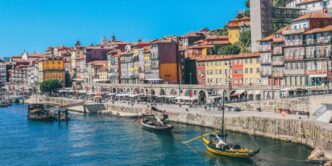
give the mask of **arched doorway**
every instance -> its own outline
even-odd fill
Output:
[[[134,92],[135,94],[139,94],[140,92],[139,88],[135,88]]]
[[[198,100],[199,104],[205,104],[206,102],[207,97],[205,92],[204,91],[200,91],[198,95]]]
[[[115,87],[114,89],[113,87],[112,92],[112,93],[116,93],[117,92]]]
[[[165,90],[164,89],[160,89],[160,96],[164,96],[165,94]]]
[[[177,91],[175,89],[171,89],[170,94],[172,96],[176,96],[177,95]]]
[[[152,96],[153,95],[155,95],[155,90],[153,88],[151,91]]]

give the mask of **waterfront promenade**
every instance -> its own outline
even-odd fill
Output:
[[[236,131],[250,134],[263,136],[271,138],[278,139],[305,144],[317,149],[324,151],[326,157],[331,159],[332,154],[331,150],[332,146],[331,142],[332,138],[332,124],[314,121],[309,117],[305,115],[283,114],[272,111],[267,112],[267,111],[260,112],[256,111],[242,111],[238,112],[232,111],[225,111],[225,126],[227,130]],[[197,108],[189,108],[189,106],[183,105],[182,106],[176,105],[159,104],[159,105],[154,106],[161,110],[165,110],[169,115],[169,119],[174,122],[196,125],[214,128],[221,128],[221,122],[222,112],[219,110],[212,107],[207,108],[203,107]],[[102,114],[129,117],[136,117],[149,112],[148,104],[144,103],[112,102],[104,103],[105,109],[98,111]],[[76,101],[73,99],[50,97],[37,97],[37,101],[43,103],[64,104]],[[84,112],[84,106],[76,106],[68,109],[78,112]],[[25,102],[33,103],[36,98],[33,97]],[[93,106],[93,103],[88,104]]]

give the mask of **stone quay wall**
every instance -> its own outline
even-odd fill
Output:
[[[304,120],[290,119],[263,118],[261,117],[233,117],[229,118],[225,117],[225,127],[227,130],[240,132],[255,135],[263,136],[271,138],[294,142],[304,144],[309,146],[313,148],[319,148],[324,151],[325,155],[330,159],[332,159],[332,127],[326,124],[318,122]],[[170,113],[169,117],[171,121],[182,123],[202,126],[216,128],[221,128],[221,123],[222,117],[205,114],[198,114],[185,112],[183,113]]]
[[[240,108],[241,110],[250,111],[257,111],[259,107],[262,111],[271,111],[275,112],[279,109],[288,109],[294,111],[303,111],[312,113],[314,112],[321,107],[323,103],[328,103],[332,104],[332,95],[319,95],[315,96],[311,96],[294,98],[287,98],[270,100],[256,101],[245,102],[233,103],[226,104],[227,106]]]

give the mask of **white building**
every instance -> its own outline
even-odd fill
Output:
[[[289,0],[286,5],[286,7],[291,8],[299,8],[304,9],[306,13],[311,12],[325,12],[332,13],[332,0]]]

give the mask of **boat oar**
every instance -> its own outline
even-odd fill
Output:
[[[199,136],[191,139],[183,142],[185,144],[189,143],[196,140],[209,135],[212,134],[218,133],[220,131],[214,131],[216,132],[209,133],[202,135]]]

